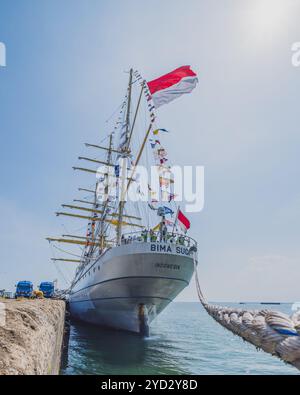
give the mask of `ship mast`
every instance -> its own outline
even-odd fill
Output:
[[[118,222],[116,231],[117,239],[117,245],[121,243],[122,229],[123,215],[125,203],[125,185],[126,181],[127,163],[127,159],[126,161],[127,156],[123,155],[122,162],[121,191],[119,205],[118,218]],[[128,91],[127,105],[126,124],[126,139],[124,151],[127,155],[130,151],[130,146],[129,148],[130,140],[130,119],[131,99],[132,89],[133,69],[130,69],[130,73]]]
[[[130,70],[127,98],[127,107],[125,124],[123,125],[125,137],[124,143],[116,149],[113,144],[113,139],[114,133],[109,134],[109,148],[99,145],[84,143],[89,148],[94,148],[107,151],[106,161],[81,156],[77,159],[95,164],[108,166],[106,171],[102,173],[96,170],[80,167],[73,167],[73,169],[89,173],[98,174],[102,174],[106,180],[106,184],[104,190],[104,199],[100,204],[99,200],[98,191],[100,180],[96,181],[95,188],[88,189],[79,187],[79,191],[89,192],[93,194],[93,198],[89,201],[77,199],[73,199],[74,202],[88,204],[90,208],[77,205],[64,204],[62,207],[74,210],[79,210],[79,213],[61,212],[56,213],[57,216],[65,216],[89,221],[88,230],[86,237],[74,235],[64,235],[60,238],[46,238],[50,243],[54,242],[75,245],[83,246],[82,256],[78,259],[53,258],[53,262],[67,262],[78,263],[76,274],[71,286],[72,287],[76,281],[76,277],[91,260],[93,255],[98,250],[100,255],[106,247],[112,247],[116,244],[119,245],[121,241],[123,226],[132,226],[140,228],[145,228],[140,224],[131,222],[134,220],[140,221],[143,218],[124,214],[125,202],[126,194],[132,182],[137,166],[139,162],[152,126],[150,125],[142,144],[130,176],[127,176],[128,164],[127,162],[131,152],[131,142],[145,86],[145,80],[141,85],[141,89],[138,100],[137,106],[134,113],[132,125],[131,124],[132,91],[133,81],[133,69]],[[110,174],[110,169],[115,167],[113,154],[116,154],[124,160],[120,167],[122,172],[121,179],[121,190],[119,194],[119,203],[117,208],[110,204],[109,188]],[[116,225],[116,240],[107,240],[108,234],[108,227]],[[107,209],[116,209],[111,213]],[[83,211],[85,215],[81,215],[80,211]],[[128,217],[129,222],[125,221]]]
[[[95,186],[95,190],[89,192],[93,192],[94,197],[93,202],[89,202],[93,207],[90,209],[85,207],[81,207],[70,205],[62,205],[65,207],[72,209],[83,210],[92,214],[86,218],[90,220],[92,224],[92,228],[91,241],[87,239],[86,246],[89,250],[87,254],[88,257],[92,255],[95,249],[99,248],[101,254],[106,244],[105,241],[105,225],[113,222],[110,220],[106,219],[107,215],[107,210],[109,206],[109,197],[108,193],[109,189],[109,168],[113,166],[112,163],[112,141],[114,135],[110,134],[109,139],[109,147],[107,148],[105,147],[93,146],[94,147],[107,150],[107,161],[100,161],[88,158],[83,157],[79,157],[79,159],[93,162],[101,164],[107,165],[107,170],[105,170],[104,176],[107,180],[104,193],[105,201],[101,205],[101,210],[99,210],[98,191],[99,181],[97,181]],[[86,171],[89,169],[74,168],[80,170]],[[95,230],[95,225],[96,221],[98,224],[96,232]],[[97,214],[101,214],[101,218],[96,218]],[[56,213],[62,215],[66,215],[65,213]],[[84,218],[84,216],[80,216],[76,215],[78,217]],[[85,144],[88,146],[92,146],[91,144]],[[73,216],[73,214],[67,214],[67,215]],[[97,174],[97,171],[92,171]]]
[[[105,202],[103,206],[103,211],[102,220],[100,224],[100,246],[101,250],[100,253],[103,250],[105,242],[105,230],[104,225],[105,227],[105,221],[107,213],[107,209],[109,204],[109,167],[112,166],[112,142],[113,136],[114,135],[110,134],[109,145],[109,147],[107,155],[107,164],[108,168],[106,176],[107,180],[105,187],[104,194],[105,198]]]

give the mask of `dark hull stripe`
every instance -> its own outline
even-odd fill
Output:
[[[130,276],[126,277],[123,277],[115,278],[96,283],[80,289],[81,290],[76,291],[71,293],[71,295],[74,295],[79,292],[92,287],[113,281],[115,281],[123,279],[162,279],[179,281],[184,282],[187,284],[185,285],[189,285],[189,282],[185,280],[177,278],[167,277],[149,276]]]
[[[171,302],[172,302],[172,300],[168,298],[155,296],[134,296],[130,297],[118,297],[100,298],[93,298],[85,300],[75,301],[70,301],[70,304],[75,303],[89,302],[92,301],[105,300],[124,299],[158,299],[165,300]]]

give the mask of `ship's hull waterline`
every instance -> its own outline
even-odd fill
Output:
[[[69,297],[70,312],[72,316],[83,321],[101,326],[148,335],[150,324],[155,318],[189,283],[194,271],[194,261],[193,256],[194,252],[190,253],[189,248],[182,246],[172,245],[164,243],[152,243],[134,243],[112,248],[96,261],[90,264],[82,274],[73,287]]]

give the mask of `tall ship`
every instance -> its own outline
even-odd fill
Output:
[[[92,187],[83,187],[78,190],[85,195],[61,206],[65,209],[56,215],[84,221],[83,234],[65,234],[58,238],[47,238],[51,244],[64,243],[80,249],[78,253],[70,252],[57,248],[61,251],[70,253],[71,257],[55,257],[51,259],[56,262],[71,262],[77,265],[75,275],[67,292],[71,316],[85,322],[105,327],[133,332],[148,336],[151,323],[189,284],[197,264],[197,242],[187,234],[191,223],[178,205],[174,175],[165,145],[169,131],[158,122],[157,109],[185,93],[189,93],[195,88],[198,81],[196,75],[189,66],[183,66],[150,82],[145,81],[138,71],[130,70],[129,81],[124,100],[118,109],[110,131],[96,142],[84,144],[91,154],[79,157],[80,162],[89,163],[90,166],[76,166],[73,170],[84,172],[94,179]]]

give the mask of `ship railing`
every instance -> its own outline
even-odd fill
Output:
[[[157,232],[145,230],[141,232],[136,232],[126,233],[122,235],[121,244],[122,245],[130,244],[135,243],[164,243],[182,246],[190,248],[197,248],[197,242],[192,238],[186,235],[180,234],[181,233],[168,232],[164,234],[158,230]]]

